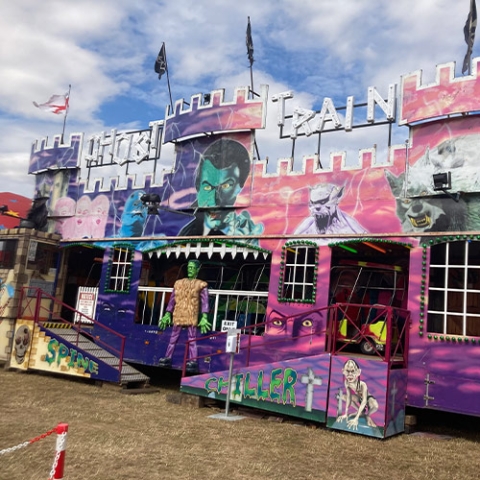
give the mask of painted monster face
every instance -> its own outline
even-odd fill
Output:
[[[217,207],[233,206],[237,196],[241,189],[239,182],[239,178],[240,172],[238,166],[232,165],[223,169],[217,169],[208,159],[203,162],[200,174],[199,188],[197,199],[199,207]],[[213,228],[217,227],[223,223],[228,212],[220,210],[211,210],[206,213],[206,224],[209,228]]]
[[[311,189],[310,192],[309,208],[311,214],[315,219],[319,231],[322,231],[330,225],[337,211],[339,202],[343,194],[343,188],[330,184],[319,184]]]
[[[356,381],[360,375],[361,374],[361,370],[355,361],[351,360],[348,360],[345,364],[343,368],[343,373],[347,382],[352,383]]]
[[[121,236],[141,236],[143,232],[143,228],[147,217],[147,208],[140,199],[146,193],[142,191],[138,191],[132,193],[125,202],[124,210],[121,217],[121,230],[120,232]]]
[[[320,333],[322,326],[322,315],[319,311],[315,313],[311,314],[304,317],[296,318],[293,323],[293,333],[292,335],[294,339],[300,338],[311,335]]]

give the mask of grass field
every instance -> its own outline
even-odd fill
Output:
[[[15,446],[33,438],[64,422],[69,424],[64,480],[202,479],[297,479],[398,480],[405,479],[466,480],[479,478],[480,438],[477,419],[463,424],[461,417],[441,416],[443,426],[435,425],[440,417],[430,417],[427,424],[420,426],[432,433],[427,435],[400,435],[384,441],[330,430],[318,425],[307,424],[290,419],[280,420],[257,411],[241,421],[231,422],[210,418],[211,414],[224,412],[219,405],[199,409],[168,402],[166,398],[179,389],[177,385],[161,387],[152,394],[123,395],[118,387],[110,385],[99,386],[81,381],[32,373],[22,373],[0,369],[0,450]],[[54,460],[56,434],[23,448],[0,456],[0,480],[47,480]]]

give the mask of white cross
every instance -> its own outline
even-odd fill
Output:
[[[322,385],[322,381],[321,377],[316,376],[311,368],[308,368],[308,374],[302,375],[301,379],[301,383],[306,384],[305,409],[307,411],[311,411],[312,409],[313,396],[314,390],[314,386],[317,385],[317,386]]]

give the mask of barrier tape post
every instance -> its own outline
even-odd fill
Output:
[[[53,466],[50,475],[50,479],[57,480],[62,480],[63,478],[65,458],[66,443],[68,431],[68,424],[63,423],[57,425],[56,429],[57,437],[56,448],[56,452]]]
[[[63,480],[63,475],[65,459],[66,442],[68,431],[68,424],[62,423],[57,425],[57,427],[46,432],[30,440],[9,448],[0,450],[0,456],[6,454],[11,453],[17,450],[24,448],[49,436],[56,432],[57,433],[56,452],[53,465],[49,476],[49,480]]]

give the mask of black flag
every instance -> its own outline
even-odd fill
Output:
[[[162,75],[166,72],[167,68],[166,56],[165,47],[165,43],[162,43],[162,46],[156,59],[154,69],[157,74],[158,72],[158,78],[161,79]]]
[[[246,38],[247,54],[250,64],[250,66],[252,66],[254,61],[253,54],[254,53],[253,42],[251,34],[251,30],[250,17],[248,17],[248,23],[246,33]]]
[[[464,31],[465,41],[467,44],[467,52],[464,59],[462,71],[462,74],[470,70],[470,58],[472,53],[475,36],[475,32],[477,24],[477,17],[476,4],[475,0],[470,0],[470,10],[464,27]]]

